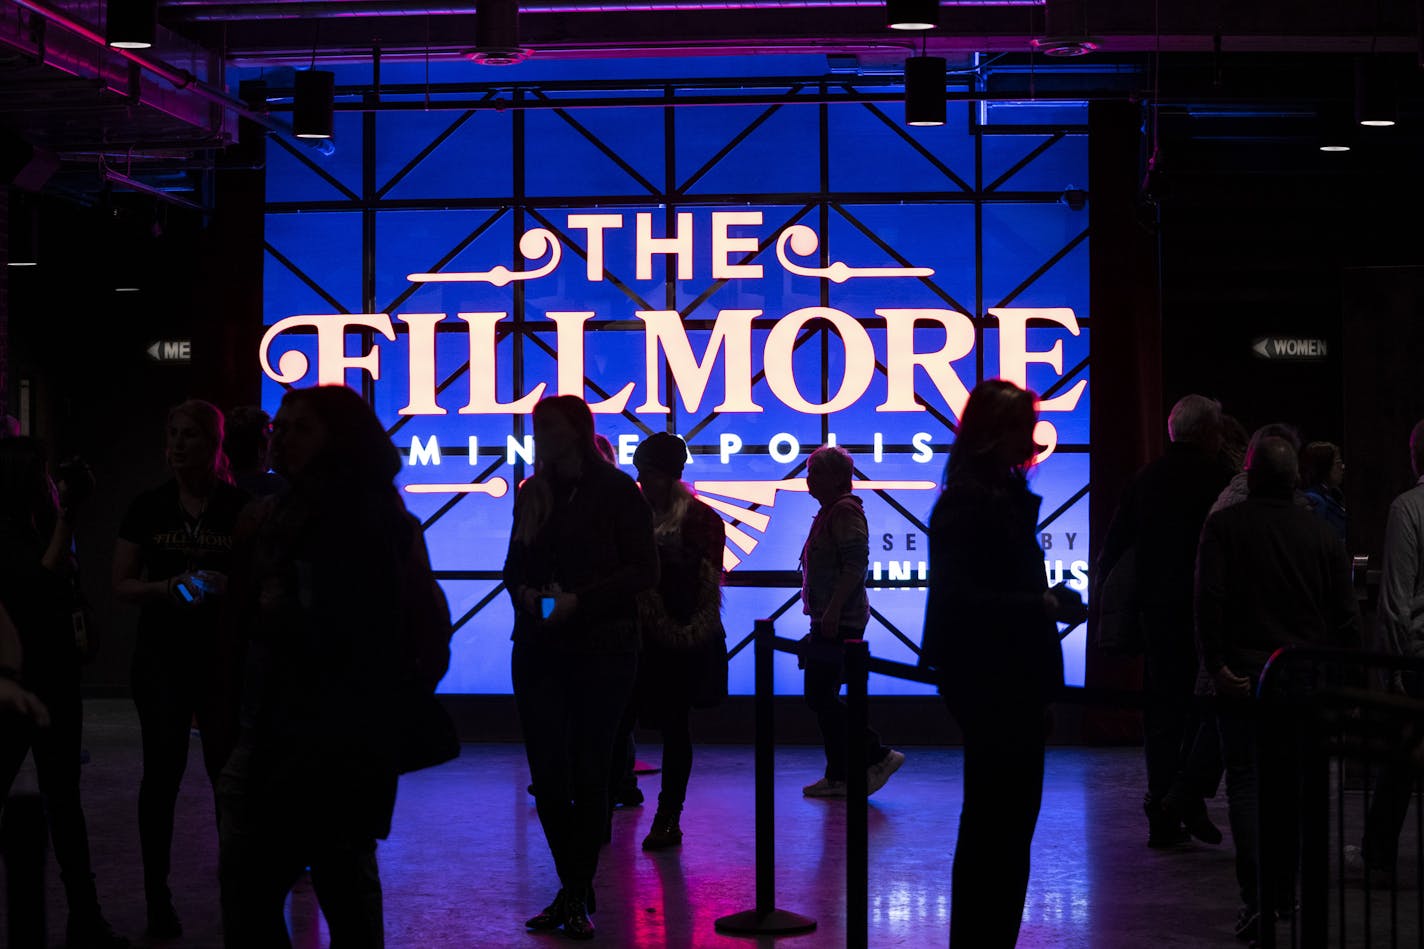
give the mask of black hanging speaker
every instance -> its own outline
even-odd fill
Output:
[[[923,56],[913,56],[905,59],[905,123],[911,126],[941,126],[945,124],[947,115],[946,96],[946,61],[943,57]]]
[[[307,139],[327,139],[332,137],[334,117],[334,72],[313,69],[294,73],[294,90],[293,130],[296,137]]]
[[[1379,57],[1373,56],[1356,60],[1356,121],[1359,125],[1374,127],[1387,127],[1395,125],[1398,117],[1398,100],[1394,77],[1387,67],[1386,61]]]

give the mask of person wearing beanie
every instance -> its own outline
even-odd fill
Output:
[[[659,560],[659,584],[638,596],[638,620],[642,649],[633,697],[621,727],[629,734],[636,723],[661,731],[663,750],[660,792],[654,822],[642,845],[646,851],[679,846],[683,836],[679,823],[693,760],[689,723],[691,709],[716,706],[726,693],[727,655],[721,616],[721,589],[725,529],[721,516],[697,499],[681,478],[687,455],[686,443],[675,434],[655,433],[641,443],[634,455],[639,484],[652,510]]]

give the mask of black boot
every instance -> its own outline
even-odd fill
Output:
[[[532,931],[547,931],[559,928],[565,923],[568,900],[567,890],[561,889],[549,906],[536,915],[525,921],[526,928]]]
[[[146,936],[151,939],[166,940],[181,938],[183,932],[182,924],[170,898],[166,898],[161,901],[150,900],[148,904]]]
[[[1182,804],[1175,803],[1170,794],[1163,810],[1168,814],[1180,818],[1190,836],[1210,845],[1217,845],[1222,842],[1223,836],[1219,828],[1211,821],[1204,801],[1198,797]]]
[[[650,831],[641,844],[644,851],[660,850],[680,846],[683,838],[683,834],[679,825],[679,816],[674,814],[669,816],[659,813],[655,817]]]
[[[68,918],[66,930],[66,949],[128,949],[131,945],[128,939],[116,933],[102,915],[97,905],[78,911],[71,911]]]
[[[1190,839],[1189,833],[1183,828],[1179,817],[1169,812],[1150,793],[1144,796],[1143,806],[1149,821],[1149,837],[1147,845],[1152,848],[1165,848],[1178,845]]]
[[[589,917],[591,898],[591,888],[585,887],[570,890],[565,905],[565,917],[563,925],[563,932],[569,938],[579,940],[589,940],[595,937],[595,928]]]

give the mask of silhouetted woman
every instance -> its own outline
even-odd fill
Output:
[[[232,563],[234,530],[249,496],[232,485],[228,462],[223,452],[224,420],[220,410],[208,403],[192,399],[170,410],[166,430],[166,459],[174,478],[135,499],[121,523],[114,558],[114,591],[119,598],[141,605],[132,673],[132,691],[142,731],[143,773],[139,796],[139,826],[150,937],[175,939],[182,931],[168,884],[175,804],[187,760],[193,716],[202,732],[205,770],[214,786],[231,747],[233,716],[222,700],[232,692],[223,683],[233,673],[225,667],[222,648],[223,599]]]
[[[82,466],[70,466],[75,473],[57,488],[49,476],[41,445],[30,438],[0,438],[0,600],[13,618],[24,651],[21,681],[49,711],[49,727],[34,730],[7,722],[0,730],[0,803],[4,800],[28,752],[32,752],[69,908],[66,944],[76,949],[129,946],[128,942],[115,934],[101,914],[91,864],[87,828],[80,797],[82,718],[80,673],[87,649],[72,546],[76,513],[93,482]]]
[[[282,908],[289,889],[307,866],[335,947],[367,949],[384,945],[382,900],[375,843],[389,834],[401,761],[400,695],[411,676],[432,692],[448,661],[447,641],[426,642],[413,618],[436,596],[420,525],[407,511],[393,483],[402,461],[371,408],[355,392],[339,385],[292,390],[285,396],[273,424],[272,465],[289,481],[290,491],[257,507],[250,560],[235,577],[234,600],[249,638],[241,734],[219,784],[223,916],[226,945],[236,948],[290,946]]]
[[[1346,540],[1347,516],[1342,489],[1345,467],[1341,448],[1329,442],[1311,442],[1300,450],[1300,475],[1302,493],[1311,510],[1336,532],[1342,540]]]
[[[539,469],[521,488],[514,506],[514,524],[503,575],[515,607],[512,681],[524,735],[538,813],[562,886],[552,903],[525,923],[531,931],[562,929],[573,938],[591,938],[592,885],[607,820],[610,765],[614,738],[633,689],[637,658],[636,595],[658,583],[658,562],[649,507],[633,480],[602,459],[595,446],[593,418],[587,405],[575,396],[559,396],[539,401],[532,416]]]
[[[663,749],[660,792],[652,827],[642,843],[643,850],[667,849],[681,844],[680,816],[694,759],[688,717],[693,706],[716,705],[725,689],[726,659],[725,635],[721,619],[721,583],[725,536],[724,522],[718,514],[698,499],[681,479],[688,448],[679,436],[656,432],[641,443],[633,456],[640,486],[652,509],[660,567],[659,586],[640,595],[638,604],[642,645],[634,698],[625,727],[631,732],[634,716],[646,727],[661,730]]]
[[[964,734],[964,795],[954,862],[950,945],[962,949],[1003,949],[1017,941],[1029,875],[1029,850],[1042,799],[1046,706],[1064,682],[1056,621],[1080,622],[1084,613],[1081,598],[1061,586],[1048,589],[1037,529],[1040,498],[1027,490],[1026,473],[1035,455],[1036,396],[1000,379],[976,385],[965,408],[930,525],[930,581],[921,661],[939,672],[941,694]]]

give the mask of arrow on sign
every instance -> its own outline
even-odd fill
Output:
[[[146,350],[147,354],[156,361],[162,363],[189,363],[191,359],[191,340],[162,340],[152,343]]]
[[[1275,361],[1300,362],[1315,362],[1325,359],[1328,354],[1328,344],[1326,340],[1318,338],[1266,336],[1252,342],[1252,352],[1259,358]]]

